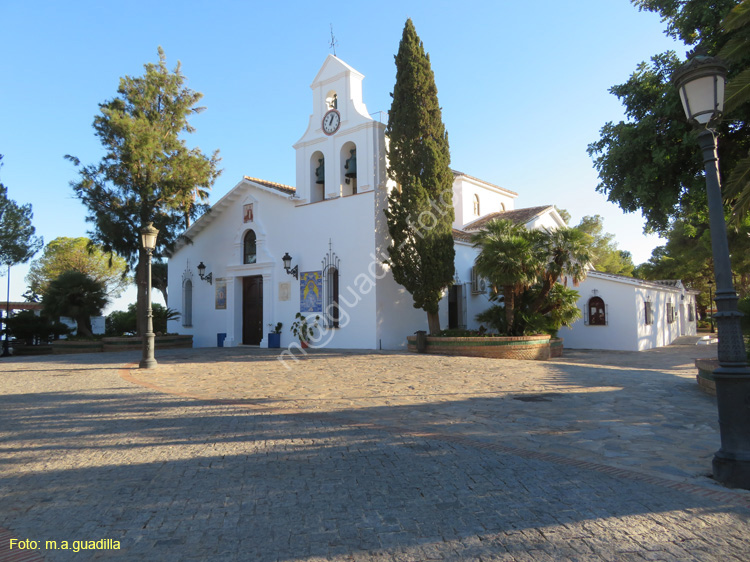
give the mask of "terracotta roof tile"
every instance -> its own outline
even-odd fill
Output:
[[[287,185],[251,177],[247,176],[244,176],[244,179],[282,192],[290,195],[296,193],[296,188],[292,186]]]
[[[516,224],[523,225],[527,223],[531,220],[549,209],[554,207],[550,205],[541,206],[491,213],[472,222],[464,226],[464,230],[469,231],[474,231],[482,229],[485,225],[493,220],[500,219],[509,220]]]
[[[464,231],[456,229],[452,229],[453,239],[459,241],[467,242],[471,242],[472,234]]]

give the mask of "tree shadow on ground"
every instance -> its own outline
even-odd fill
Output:
[[[654,485],[622,479],[581,468],[365,426],[327,422],[323,416],[260,413],[247,409],[124,389],[107,393],[65,392],[6,395],[0,398],[0,423],[4,463],[0,479],[0,526],[12,529],[17,536],[53,540],[113,538],[122,542],[122,550],[106,552],[121,558],[177,559],[222,557],[264,561],[330,557],[370,560],[380,552],[384,559],[424,560],[432,558],[471,559],[498,556],[564,559],[608,555],[614,559],[639,549],[677,553],[674,538],[717,546],[738,557],[750,547],[745,530],[750,511]],[[720,526],[741,537],[731,544],[711,540],[710,528]],[[46,551],[48,559],[66,559],[60,552]],[[703,527],[693,529],[690,522],[697,516]],[[387,416],[383,411],[373,411],[368,419]],[[336,413],[353,417],[360,410]]]

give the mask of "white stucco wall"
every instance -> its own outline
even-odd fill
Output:
[[[526,226],[529,230],[536,230],[544,228],[551,230],[555,230],[565,226],[564,222],[557,212],[553,211],[554,212],[546,212],[539,215],[527,223]]]
[[[509,211],[514,209],[516,194],[512,192],[464,175],[459,175],[454,179],[453,190],[453,199],[455,214],[454,228],[460,229],[465,225],[491,213],[503,211]],[[474,215],[474,206],[475,196],[479,196],[480,210],[480,216]]]
[[[455,243],[456,259],[456,273],[466,292],[466,310],[465,314],[466,322],[466,328],[470,330],[474,330],[478,329],[480,325],[475,319],[476,315],[490,307],[492,304],[489,299],[489,287],[484,293],[472,294],[471,274],[478,252],[470,243],[458,241]]]
[[[607,318],[607,325],[586,325],[583,317],[574,323],[571,328],[562,327],[557,335],[564,339],[564,346],[570,348],[604,349],[619,350],[636,350],[637,317],[634,308],[634,292],[632,286],[607,280],[594,279],[590,276],[576,288],[580,295],[577,305],[583,314],[590,298],[597,296],[604,300]]]
[[[694,306],[695,296],[681,287],[671,287],[643,281],[593,272],[576,289],[581,295],[576,306],[583,312],[592,296],[601,297],[607,308],[607,326],[589,325],[581,318],[570,328],[562,327],[558,335],[564,339],[564,346],[570,348],[639,351],[668,345],[681,335],[696,335],[697,324],[688,320],[687,309],[682,319],[679,310],[681,304]],[[648,298],[652,304],[653,324],[645,324],[645,303]],[[667,322],[667,302],[672,302],[676,307],[675,322]]]
[[[294,341],[290,330],[295,315],[300,309],[300,282],[284,271],[281,257],[288,251],[301,272],[322,270],[322,260],[331,250],[340,260],[340,291],[342,307],[341,328],[327,331],[327,345],[341,348],[376,347],[375,310],[375,290],[361,273],[368,271],[374,247],[373,191],[297,207],[287,197],[252,187],[252,182],[243,181],[239,186],[237,199],[220,211],[214,210],[209,223],[194,239],[194,243],[179,248],[169,261],[170,296],[174,308],[183,311],[183,277],[191,277],[193,285],[193,321],[191,327],[182,326],[182,320],[170,322],[170,331],[193,334],[195,347],[217,346],[216,333],[226,333],[225,346],[239,345],[242,340],[242,278],[246,276],[263,275],[263,325],[265,334],[270,323],[283,322],[282,346]],[[243,264],[242,242],[249,227],[257,234],[257,258],[255,264]],[[215,309],[215,292],[218,281],[224,279],[227,285],[227,303],[225,311]],[[196,268],[201,260],[213,276],[213,286],[199,279]],[[242,206],[251,202],[254,206],[255,222],[243,223]],[[290,300],[280,300],[280,284],[290,284]],[[266,335],[260,345],[267,345]]]

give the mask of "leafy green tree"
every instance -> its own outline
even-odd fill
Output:
[[[169,252],[186,224],[205,210],[209,190],[218,175],[218,151],[208,157],[197,148],[189,149],[181,135],[195,131],[187,119],[203,110],[196,105],[203,95],[186,87],[179,62],[173,72],[168,70],[163,50],[159,47],[159,64],[146,63],[144,76],[122,78],[115,98],[100,105],[100,114],[94,118],[94,130],[107,152],[99,164],[79,168],[80,179],[72,184],[76,195],[89,210],[88,220],[93,223],[92,240],[106,252],[114,252],[125,258],[130,266],[136,265],[140,325],[145,326],[148,254],[141,248],[139,230],[150,222],[160,231],[154,256],[158,259]],[[75,165],[81,165],[78,159],[67,156]]]
[[[19,205],[8,197],[8,189],[0,182],[0,264],[5,265],[9,270],[11,266],[27,262],[43,245],[43,239],[34,235],[36,230],[32,223],[33,214],[31,204]],[[4,274],[6,270],[0,270],[0,275]],[[0,155],[0,167],[2,164],[2,155]]]
[[[642,62],[626,83],[611,88],[610,92],[621,100],[625,108],[626,119],[617,123],[609,122],[602,127],[599,140],[589,145],[588,151],[601,180],[596,189],[627,212],[642,211],[646,221],[646,229],[663,233],[667,232],[671,220],[705,213],[706,201],[702,159],[695,139],[696,133],[686,121],[676,89],[670,80],[673,72],[683,63],[672,50],[652,57],[650,63]],[[674,0],[632,0],[639,9],[658,12],[667,24],[667,34],[690,45],[697,45],[709,55],[716,55],[730,37],[722,32],[721,20],[737,4],[737,0],[688,0],[678,2]],[[728,174],[747,153],[750,143],[750,106],[746,104],[731,113],[720,125],[720,152],[722,173]],[[730,79],[737,70],[732,68]]]
[[[560,209],[562,208],[555,207],[555,208],[560,216],[562,218],[566,225],[569,225],[571,218],[572,218],[570,213],[565,209]]]
[[[388,229],[393,243],[388,249],[390,265],[396,282],[405,287],[412,295],[415,308],[426,310],[430,334],[439,332],[439,302],[445,289],[451,285],[454,273],[454,248],[452,234],[454,215],[452,196],[453,175],[451,170],[448,137],[443,124],[434,77],[429,58],[411,20],[407,19],[398,52],[395,58],[397,73],[386,132],[389,138],[388,156],[389,160],[388,174],[399,186],[390,193],[386,212]]]
[[[599,214],[591,216],[584,216],[579,223],[572,230],[580,232],[583,238],[583,243],[588,247],[591,263],[597,271],[631,277],[633,273],[634,266],[630,252],[619,249],[612,234],[604,232],[603,219]]]
[[[638,7],[639,11],[648,11],[658,13],[667,25],[665,34],[674,39],[683,41],[687,45],[702,44],[715,50],[722,27],[721,21],[725,14],[736,4],[738,0],[663,0],[631,0],[634,5]]]
[[[35,229],[31,223],[33,216],[31,205],[19,205],[8,197],[8,189],[0,182],[0,267],[0,277],[8,272],[8,292],[10,292],[10,268],[14,265],[27,262],[38,250],[43,244],[42,238],[34,236]],[[9,356],[7,329],[3,329],[6,335],[3,344],[3,356]],[[9,301],[6,305],[4,318],[10,317]],[[2,155],[0,155],[0,168],[2,165]],[[5,327],[5,319],[2,323]]]
[[[709,282],[714,280],[710,231],[707,225],[700,222],[694,223],[683,220],[676,220],[667,234],[667,244],[655,248],[649,261],[638,266],[634,273],[636,277],[649,280],[680,279],[688,286],[701,292],[697,300],[698,308],[703,312],[709,305]],[[735,286],[740,296],[750,295],[750,217],[746,217],[744,223],[735,229],[728,229],[728,238]]]
[[[105,285],[101,282],[95,280],[83,273],[75,271],[67,271],[51,282],[43,296],[42,302],[44,314],[52,318],[58,318],[63,315],[71,318],[77,323],[77,335],[89,337],[93,336],[90,317],[99,315],[108,302]]]
[[[736,71],[727,84],[725,95],[725,111],[729,117],[736,115],[750,115],[750,0],[744,0],[732,10],[723,22],[725,33],[730,37],[720,52],[720,56]],[[740,224],[750,211],[750,150],[746,155],[740,158],[729,175],[724,190],[725,196],[734,202],[733,212],[734,224]]]
[[[137,304],[129,304],[127,311],[113,311],[105,317],[105,334],[108,336],[118,337],[128,335],[134,335],[137,331]]]
[[[51,281],[67,271],[78,271],[105,285],[108,297],[117,299],[130,282],[126,276],[127,270],[127,262],[121,257],[113,254],[107,255],[98,247],[92,244],[88,238],[82,237],[77,238],[59,237],[49,243],[44,249],[42,256],[32,262],[26,280],[32,292],[39,295],[44,294]]]

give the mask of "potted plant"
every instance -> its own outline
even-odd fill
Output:
[[[280,339],[282,327],[282,323],[278,322],[275,326],[273,324],[269,324],[269,329],[271,330],[268,334],[268,348],[280,348]]]
[[[302,348],[308,348],[310,338],[313,334],[314,330],[318,325],[318,321],[321,316],[316,315],[313,322],[309,323],[307,318],[298,312],[295,317],[295,321],[293,322],[291,330],[294,336],[298,338]]]

